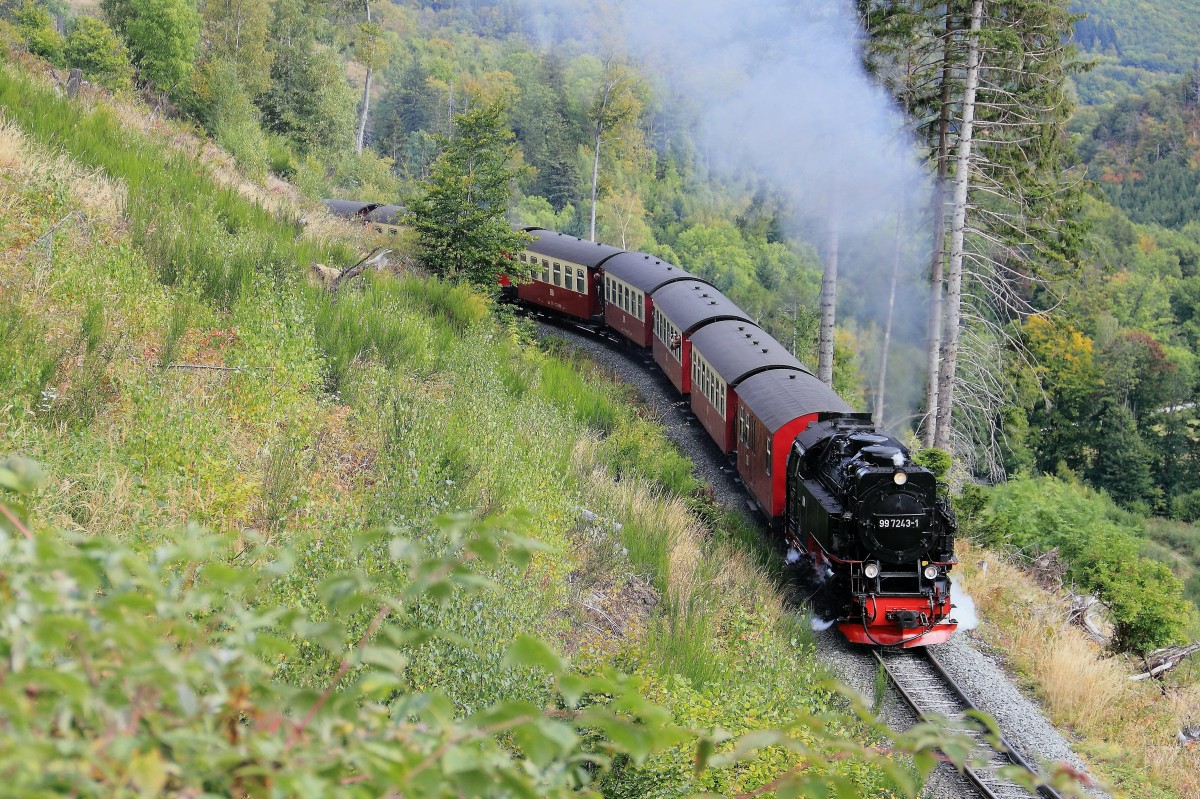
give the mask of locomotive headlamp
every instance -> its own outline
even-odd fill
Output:
[[[864,576],[870,579],[874,579],[879,575],[880,569],[879,564],[875,562],[869,562],[865,564],[863,571]]]
[[[929,580],[933,580],[937,577],[938,571],[937,567],[933,565],[927,565],[924,569],[924,574],[925,578]]]
[[[895,484],[899,486],[903,486],[907,481],[907,474],[903,471],[896,471],[893,475],[893,480]]]

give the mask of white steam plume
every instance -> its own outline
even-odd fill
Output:
[[[950,617],[958,621],[958,630],[963,631],[974,629],[979,623],[974,601],[962,588],[960,576],[956,573],[951,575],[951,601],[954,607]]]
[[[915,342],[923,338],[924,291],[918,277],[929,251],[921,225],[929,207],[929,178],[920,162],[903,114],[885,90],[870,79],[861,66],[861,32],[850,0],[618,0],[599,11],[577,0],[527,0],[536,27],[552,46],[562,37],[581,39],[601,53],[621,49],[669,84],[675,97],[695,109],[702,128],[696,134],[710,165],[732,174],[762,178],[788,198],[814,244],[823,249],[829,223],[836,223],[842,243],[841,269],[844,279],[864,287],[852,313],[862,321],[882,318],[882,301],[897,242],[895,214],[903,206],[910,222],[899,238],[903,260],[895,338]]]

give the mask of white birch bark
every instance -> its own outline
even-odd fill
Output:
[[[361,155],[364,147],[366,126],[368,118],[370,94],[373,72],[373,66],[368,62],[366,71],[360,116],[356,134],[356,154]],[[364,3],[367,23],[371,23],[371,12],[369,3]]]
[[[932,244],[930,258],[930,282],[927,324],[927,374],[925,412],[922,441],[925,447],[932,447],[936,433],[938,400],[945,247],[945,201],[944,188],[949,166],[949,117],[951,101],[950,94],[952,75],[953,15],[947,6],[942,58],[941,92],[938,126],[937,173],[932,198]]]
[[[979,32],[982,24],[983,0],[973,0],[971,11],[968,45],[968,53],[956,163],[956,170],[952,204],[951,249],[946,278],[947,283],[941,353],[938,381],[938,398],[934,447],[949,449],[953,401],[953,391],[960,336],[963,262],[968,193],[972,153],[972,141],[976,94],[979,82],[980,62]]]
[[[821,292],[820,307],[821,314],[818,344],[818,378],[827,385],[833,385],[834,331],[836,319],[836,296],[839,250],[839,228],[835,201],[830,226],[826,260]]]

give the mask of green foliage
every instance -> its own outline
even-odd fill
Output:
[[[1175,497],[1171,506],[1172,518],[1188,522],[1195,522],[1200,520],[1200,488]]]
[[[355,98],[344,78],[344,66],[333,51],[317,43],[315,30],[317,22],[302,0],[280,0],[275,6],[270,38],[270,87],[256,101],[263,114],[263,121],[268,131],[285,137],[304,154],[323,154],[349,151],[352,144]]]
[[[64,54],[67,67],[80,68],[86,78],[94,81],[115,92],[130,88],[132,72],[128,51],[113,31],[100,20],[90,17],[80,17],[75,22],[66,40]]]
[[[17,28],[30,52],[60,66],[64,64],[64,39],[58,31],[50,14],[45,8],[37,4],[32,0],[26,0],[25,5],[13,16]]]
[[[684,737],[660,709],[637,696],[627,678],[577,676],[544,644],[524,636],[515,640],[503,665],[513,671],[542,670],[556,678],[565,713],[550,714],[532,703],[498,703],[460,719],[442,696],[414,691],[402,677],[413,644],[438,633],[415,626],[411,614],[417,604],[485,590],[488,582],[465,564],[468,556],[483,564],[526,563],[535,544],[509,531],[519,528],[510,520],[443,520],[436,550],[393,532],[360,537],[357,551],[381,546],[408,581],[396,594],[354,566],[322,581],[320,616],[262,602],[263,591],[294,568],[289,550],[234,565],[233,542],[193,527],[171,535],[148,557],[109,540],[46,529],[27,541],[0,532],[5,592],[0,607],[22,619],[7,629],[0,650],[12,667],[0,686],[0,761],[10,795],[40,795],[63,790],[119,796],[186,796],[199,792],[229,795],[376,796],[402,782],[412,797],[478,792],[500,786],[519,796],[575,796],[613,754],[640,760]],[[339,665],[320,690],[302,692],[275,679],[273,665],[306,645],[320,647]],[[28,484],[29,470],[17,471],[10,460],[0,471],[5,490]],[[585,753],[576,727],[602,728],[607,734]]]
[[[267,141],[260,124],[260,115],[242,82],[236,62],[218,58],[214,58],[204,62],[196,71],[191,82],[191,90],[195,98],[194,113],[211,133],[214,139],[233,155],[239,166],[253,176],[260,177],[267,160]]]
[[[33,412],[35,408],[48,409],[58,393],[51,385],[62,354],[51,347],[38,320],[24,311],[19,304],[20,293],[7,291],[0,299],[0,338],[6,345],[0,348],[0,385],[5,387],[5,395],[9,398],[2,413],[19,415]]]
[[[236,76],[243,93],[252,97],[260,94],[269,87],[272,54],[267,45],[272,14],[269,0],[206,0],[202,6],[209,56],[215,60],[225,60],[233,62]]]
[[[1200,85],[1200,72],[1193,66],[1191,71],[1169,84],[1152,86],[1137,94],[1129,94],[1078,119],[1072,126],[1082,133],[1079,153],[1109,200],[1137,222],[1158,224],[1177,229],[1195,219],[1200,208],[1197,197],[1196,147],[1194,133],[1198,113],[1196,88]]]
[[[173,92],[189,74],[195,61],[200,37],[200,19],[194,0],[128,0],[129,17],[124,26],[124,34],[135,63],[143,80],[151,82],[162,91]]]
[[[991,491],[986,508],[974,519],[965,519],[965,531],[982,537],[988,545],[1042,551],[1057,548],[1068,567],[1068,577],[1084,590],[1094,592],[1109,607],[1116,633],[1114,645],[1125,651],[1144,652],[1175,642],[1187,625],[1190,611],[1182,598],[1182,583],[1163,566],[1138,556],[1144,534],[1141,519],[1118,509],[1110,499],[1081,486],[1050,477],[1035,478],[1017,478]]]
[[[948,452],[935,448],[928,448],[920,451],[913,456],[913,461],[919,465],[929,469],[937,480],[942,481],[952,466],[952,457]]]
[[[516,173],[512,163],[515,152],[511,132],[503,126],[503,107],[493,103],[479,105],[455,117],[453,135],[439,139],[442,150],[433,163],[424,193],[410,202],[412,225],[417,233],[422,263],[432,274],[445,279],[468,281],[479,286],[494,286],[500,272],[513,270],[504,256],[521,250],[529,239],[526,234],[513,230],[505,219]]]
[[[1087,104],[1108,103],[1148,85],[1165,82],[1194,68],[1194,55],[1200,48],[1197,22],[1200,18],[1200,4],[1192,0],[1172,0],[1152,5],[1124,0],[1078,0],[1071,8],[1086,15],[1076,23],[1075,41],[1083,57],[1096,64],[1076,79],[1080,99]]]

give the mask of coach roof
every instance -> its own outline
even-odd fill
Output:
[[[323,199],[323,203],[331,213],[347,218],[351,218],[357,216],[364,216],[380,206],[378,203],[367,203],[358,201],[354,201],[331,199]]]
[[[775,369],[761,372],[746,379],[737,387],[738,400],[773,433],[795,418],[819,412],[853,413],[853,409],[830,388],[809,373],[792,370]]]
[[[660,259],[655,256],[640,252],[622,252],[605,262],[604,267],[606,274],[611,275],[645,293],[652,293],[666,284],[690,278],[694,280],[698,279],[680,267]]]
[[[622,252],[621,249],[598,243],[584,240],[565,234],[543,229],[529,229],[529,233],[537,238],[526,249],[537,254],[589,267],[598,267],[608,259]]]
[[[760,327],[742,320],[725,320],[712,323],[698,330],[692,336],[693,349],[701,354],[726,383],[734,386],[751,375],[769,369],[778,368],[808,372],[807,368],[781,344]]]
[[[749,322],[747,315],[737,306],[714,287],[695,277],[689,279],[668,284],[653,293],[653,299],[656,309],[675,325],[685,335],[689,335],[701,326],[718,320],[733,319]]]
[[[406,209],[402,206],[396,205],[385,205],[374,208],[367,215],[367,219],[373,222],[384,223],[396,225],[400,224],[402,216],[406,213]]]

